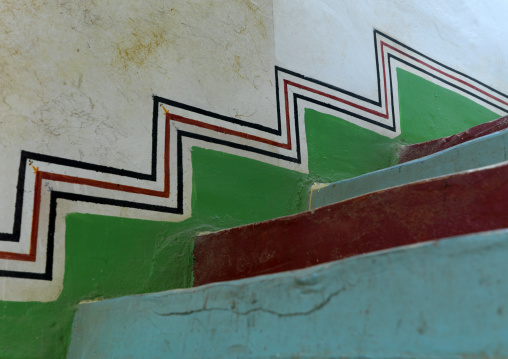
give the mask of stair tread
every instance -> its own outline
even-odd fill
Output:
[[[350,179],[339,181],[311,191],[309,208],[315,208],[341,201],[368,193],[426,179],[442,176],[499,163],[507,160],[508,150],[508,129],[487,135],[453,147],[420,159],[387,168]],[[508,123],[508,117],[504,117],[504,122]]]
[[[508,128],[508,116],[506,116],[501,118],[475,126],[467,130],[454,135],[416,144],[404,146],[399,153],[399,163],[403,163],[435,153],[483,136]]]
[[[458,235],[508,227],[508,217],[505,206],[508,201],[508,162],[500,165],[418,182],[373,193],[298,214],[198,236],[194,248],[194,285],[201,285],[212,282],[236,279],[281,271],[303,268],[316,264],[398,246]]]
[[[68,358],[95,357],[99,353],[104,357],[160,357],[197,358],[342,357],[347,358],[370,357],[407,357],[508,356],[508,322],[505,318],[507,308],[504,298],[508,297],[508,281],[505,274],[508,267],[508,230],[457,237],[375,253],[295,271],[188,289],[125,297],[80,305],[73,323],[73,332]]]

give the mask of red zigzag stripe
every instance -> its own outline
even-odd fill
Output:
[[[35,262],[36,256],[41,200],[41,189],[43,180],[48,180],[95,187],[105,189],[165,198],[169,197],[170,193],[169,189],[170,185],[169,161],[170,121],[179,122],[241,138],[258,142],[284,149],[291,150],[292,146],[290,128],[288,86],[292,86],[336,101],[385,119],[389,118],[388,105],[384,113],[379,112],[354,103],[347,100],[289,80],[284,80],[284,90],[286,117],[286,143],[281,143],[252,135],[201,122],[173,114],[167,113],[166,118],[164,165],[164,189],[160,191],[83,178],[40,171],[36,173],[34,202],[29,253],[25,254],[9,252],[0,252],[0,259]],[[420,64],[479,92],[503,104],[508,106],[508,103],[490,94],[467,82],[444,72],[435,67],[404,52],[386,43],[381,40],[381,50],[385,99],[387,105],[387,87],[385,61],[384,56],[385,46],[407,57]]]

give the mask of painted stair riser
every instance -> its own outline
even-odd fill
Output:
[[[68,358],[338,358],[425,358],[508,357],[508,276],[508,232],[500,231],[455,238],[366,255],[301,270],[184,290],[127,297],[80,305],[73,324],[73,333]]]
[[[194,249],[194,285],[244,278],[264,274],[303,268],[320,263],[327,262],[374,251],[441,238],[508,227],[508,163],[499,166],[415,183],[370,194],[295,215],[200,236],[196,238]]]
[[[430,178],[442,176],[499,163],[507,160],[508,148],[508,130],[506,130],[477,139],[417,160],[363,175],[352,179],[340,181],[322,188],[313,190],[309,200],[311,209],[320,207],[372,192]]]
[[[475,139],[508,128],[508,116],[470,128],[466,131],[450,136],[434,140],[402,147],[399,156],[399,163],[403,163],[432,154]]]

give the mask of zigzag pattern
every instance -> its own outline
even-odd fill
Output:
[[[375,101],[345,90],[279,67],[275,67],[275,79],[277,110],[277,126],[272,128],[224,116],[154,95],[152,126],[152,157],[150,173],[141,173],[74,160],[22,151],[20,162],[12,233],[0,233],[0,280],[10,289],[3,292],[3,300],[55,300],[62,289],[65,254],[64,215],[72,211],[169,221],[180,221],[191,216],[190,199],[191,189],[185,183],[191,183],[192,171],[190,160],[190,149],[194,146],[214,149],[255,159],[301,172],[307,172],[307,145],[304,122],[300,120],[306,107],[336,116],[385,136],[394,137],[400,134],[396,69],[400,67],[463,95],[501,115],[508,113],[508,96],[464,74],[454,70],[422,54],[374,29],[378,91],[378,97]],[[31,168],[38,168],[34,175]],[[171,109],[167,113],[164,104]]]

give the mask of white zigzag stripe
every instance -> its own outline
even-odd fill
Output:
[[[247,124],[167,100],[155,97],[154,117],[157,127],[156,135],[155,180],[122,174],[121,170],[109,172],[89,168],[31,154],[25,156],[24,170],[23,195],[19,241],[1,241],[0,248],[3,256],[0,260],[1,281],[4,289],[0,299],[15,301],[54,301],[62,291],[65,259],[65,214],[77,212],[162,221],[181,221],[191,216],[191,191],[192,169],[190,150],[194,146],[221,151],[261,161],[292,170],[307,173],[307,145],[303,115],[306,107],[338,117],[362,127],[392,138],[400,134],[398,88],[396,68],[402,68],[446,88],[459,93],[501,115],[508,113],[508,96],[441,64],[379,32],[374,31],[378,71],[379,100],[366,99],[349,92],[280,68],[276,68],[279,128],[269,129]],[[37,212],[37,178],[31,166],[37,167],[40,175],[40,206]],[[152,193],[164,193],[166,182],[169,178],[169,195],[157,196]],[[38,226],[34,227],[34,213],[40,213]],[[52,199],[54,193],[79,195],[75,197],[67,195]],[[130,187],[141,189],[146,192],[121,190]],[[162,107],[167,107],[171,115],[166,115]],[[166,148],[166,133],[171,138]],[[143,204],[139,209],[129,203]],[[167,167],[165,161],[165,153],[169,154]],[[34,237],[38,245],[34,249]],[[20,259],[31,256],[32,260]],[[32,235],[33,227],[38,231]],[[114,201],[123,201],[120,205]]]

